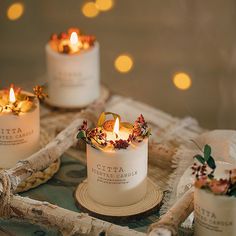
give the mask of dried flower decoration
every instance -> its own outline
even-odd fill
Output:
[[[133,125],[127,122],[120,122],[120,126],[121,128],[129,130],[130,134],[127,140],[122,139],[112,140],[108,140],[106,132],[110,132],[113,131],[114,125],[117,118],[121,121],[120,115],[110,112],[103,112],[100,116],[97,123],[97,127],[90,129],[88,126],[87,121],[84,121],[78,132],[77,138],[84,140],[88,144],[97,149],[124,149],[128,148],[131,143],[137,142],[141,142],[147,137],[151,134],[151,130],[149,129],[147,124],[143,116],[141,114],[136,120]],[[106,120],[106,115],[112,115],[114,120]]]
[[[135,141],[139,142],[143,140],[143,138],[149,136],[151,133],[151,129],[149,128],[148,127],[147,123],[144,118],[142,114],[137,118],[137,119],[134,124],[133,127],[133,131],[131,135],[131,139],[133,139]]]
[[[115,149],[124,149],[128,148],[129,144],[128,140],[126,140],[118,139],[120,140],[110,141],[110,145],[111,143],[113,145]]]
[[[194,156],[195,160],[196,158],[200,164],[194,163],[192,167],[193,172],[191,173],[196,176],[195,177],[195,187],[203,189],[206,189],[211,192],[217,195],[223,195],[232,196],[236,197],[236,169],[230,170],[228,171],[229,175],[230,176],[226,179],[216,179],[214,175],[215,171],[217,167],[214,159],[211,154],[212,152],[210,145],[205,144],[203,151],[200,149],[202,151],[203,155],[199,154]]]
[[[30,95],[21,90],[21,88],[16,87],[12,85],[7,89],[3,89],[0,93],[0,113],[2,113],[7,112],[7,113],[11,112],[15,115],[19,115],[21,113],[25,113],[35,109],[35,99],[38,98],[39,100],[43,100],[43,99],[48,96],[43,92],[43,88],[42,86],[38,86],[34,87],[33,92],[34,90],[34,95]],[[14,90],[15,101],[11,102],[9,94],[12,87]]]
[[[35,95],[40,101],[44,101],[46,97],[47,99],[48,97],[48,93],[47,95],[44,91],[45,88],[43,87],[45,86],[37,85],[33,88],[33,91]]]
[[[79,53],[83,50],[86,50],[94,46],[96,39],[94,36],[90,35],[85,35],[77,28],[70,28],[66,31],[68,32],[62,32],[58,34],[52,34],[49,42],[52,49],[60,53],[67,54],[72,54]],[[72,33],[76,33],[76,34],[78,38],[78,50],[75,51],[71,50],[70,43],[70,38],[72,34]]]

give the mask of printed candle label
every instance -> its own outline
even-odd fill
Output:
[[[204,190],[199,189],[195,189],[195,193],[194,197],[195,201],[194,206],[195,223],[194,227],[195,231],[195,235],[200,236],[206,236],[210,235],[219,236],[225,235],[230,236],[236,235],[236,222],[235,218],[236,214],[236,206],[235,199],[227,196],[217,196],[211,193],[209,193]]]
[[[131,181],[134,176],[138,175],[138,171],[135,169],[127,169],[123,167],[119,166],[106,166],[101,164],[97,164],[94,168],[91,169],[91,171],[96,177],[97,175],[97,182],[99,182],[109,184],[127,184]]]
[[[19,144],[26,143],[28,139],[32,138],[31,137],[34,133],[34,129],[23,129],[19,127],[17,128],[0,128],[0,145],[15,145]]]
[[[101,151],[87,145],[87,160],[88,182],[88,193],[91,198],[97,202],[101,204],[113,206],[121,206],[133,204],[141,200],[145,196],[147,187],[146,179],[147,175],[147,142],[145,142],[140,145],[140,148],[123,150],[116,151],[112,153],[106,152]]]
[[[82,71],[70,72],[72,71],[58,71],[58,72],[51,76],[53,76],[54,83],[55,83],[59,86],[64,86],[68,87],[81,86],[89,84],[93,82],[93,75]]]
[[[202,226],[205,227],[214,232],[223,232],[224,229],[221,227],[228,227],[233,225],[232,219],[227,219],[227,217],[223,219],[218,217],[214,211],[209,211],[208,209],[200,207],[198,204],[195,204],[195,222],[196,222]]]

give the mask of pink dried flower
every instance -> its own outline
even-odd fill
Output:
[[[141,114],[134,123],[132,135],[132,137],[134,140],[138,138],[136,137],[144,137],[149,135],[150,133],[148,129],[148,127],[147,123],[144,118],[142,114]]]
[[[229,186],[229,181],[226,179],[222,179],[218,180],[216,179],[212,179],[210,183],[209,182],[209,187],[213,193],[218,194],[226,194],[228,190]]]
[[[144,118],[142,114],[140,114],[140,115],[137,119],[136,121],[139,123],[143,124],[146,123]]]

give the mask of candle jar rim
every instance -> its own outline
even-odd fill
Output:
[[[142,114],[140,114],[133,124],[132,129],[130,133],[124,137],[125,136],[119,136],[118,132],[115,137],[109,140],[108,134],[104,129],[104,125],[106,121],[106,115],[112,114],[118,121],[119,115],[111,112],[103,112],[100,116],[97,123],[97,127],[93,128],[89,128],[86,119],[81,126],[77,135],[77,139],[81,139],[87,143],[95,148],[107,151],[111,149],[127,149],[131,145],[141,143],[148,138],[151,134],[151,130],[148,126]],[[113,126],[113,130],[120,126],[115,123]],[[110,129],[111,123],[106,126]],[[126,126],[130,126],[129,122]],[[123,126],[124,124],[127,122],[123,122]]]
[[[220,200],[229,200],[236,201],[236,197],[235,196],[231,196],[222,194],[215,194],[211,191],[207,189],[204,189],[195,187],[194,189],[195,195],[198,190],[201,193],[203,193],[212,197],[216,197]]]
[[[119,148],[121,149],[115,148],[107,148],[109,149],[103,148],[105,149],[101,148],[100,148],[95,145],[91,145],[90,143],[86,143],[86,146],[89,146],[99,152],[107,152],[111,153],[120,152],[127,152],[132,151],[132,150],[142,146],[146,144],[146,141],[147,143],[149,139],[148,137],[144,137],[142,141],[140,142],[130,142],[128,147],[126,148]]]
[[[72,54],[68,54],[57,51],[52,48],[50,44],[50,40],[46,45],[45,48],[47,52],[48,50],[48,52],[58,56],[59,55],[63,57],[76,57],[84,54],[89,53],[93,50],[97,48],[99,48],[99,44],[96,40],[94,43],[95,44],[91,46],[87,49],[83,49],[78,52]]]
[[[37,107],[39,107],[39,99],[31,92],[25,90],[21,90],[20,93],[27,96],[32,96],[33,98],[32,103],[33,103],[32,107],[28,110],[29,111],[23,112],[22,111],[18,113],[22,115],[29,113],[34,112]],[[15,113],[11,111],[10,112],[2,111],[1,110],[0,115],[15,115],[17,114],[13,114]],[[3,94],[4,90],[0,90],[0,95]],[[24,101],[23,99],[22,101]]]

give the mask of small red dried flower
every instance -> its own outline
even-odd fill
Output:
[[[119,139],[121,140],[117,140],[113,142],[113,144],[114,148],[119,149],[124,149],[128,148],[129,144],[127,140],[125,140]]]

